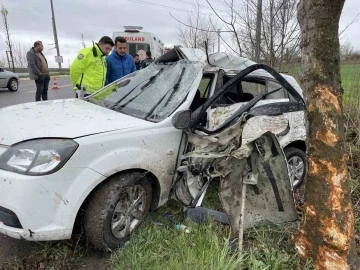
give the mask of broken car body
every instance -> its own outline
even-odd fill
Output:
[[[62,100],[23,104],[0,109],[0,232],[15,238],[30,240],[55,240],[71,238],[76,218],[81,217],[81,209],[85,210],[84,226],[89,239],[96,247],[114,249],[124,244],[149,211],[163,205],[171,195],[187,206],[193,207],[200,204],[211,181],[217,177],[221,177],[221,200],[235,230],[239,228],[239,215],[241,211],[248,211],[245,222],[250,226],[263,219],[275,222],[282,222],[296,219],[292,194],[292,187],[283,150],[289,146],[293,147],[305,139],[304,114],[304,103],[300,88],[292,77],[279,74],[266,66],[253,63],[246,59],[220,54],[206,55],[198,49],[175,48],[147,68],[131,74],[107,86],[85,99]],[[246,209],[241,210],[243,184],[250,185],[247,191]],[[245,93],[245,84],[253,93]]]

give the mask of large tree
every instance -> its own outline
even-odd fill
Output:
[[[307,178],[305,196],[304,218],[299,231],[293,238],[298,254],[304,259],[311,259],[316,269],[350,269],[354,264],[354,220],[350,194],[347,165],[348,157],[344,143],[344,123],[340,74],[339,37],[339,21],[345,0],[300,0],[298,7],[298,18],[301,30],[302,70],[302,77],[301,82],[304,92],[307,110],[308,156],[309,172]]]
[[[15,72],[14,60],[13,53],[13,46],[10,37],[10,33],[8,21],[8,10],[3,6],[5,5],[1,4],[1,8],[0,12],[2,17],[4,26],[4,30],[6,37],[6,41],[7,49],[9,50],[10,54],[11,61],[12,65],[13,72]],[[9,62],[9,66],[10,68],[10,64]]]

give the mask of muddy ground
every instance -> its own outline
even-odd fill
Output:
[[[84,269],[91,270],[101,270],[106,269],[110,258],[110,254],[104,254],[88,249],[85,244],[78,241],[67,241],[45,242],[29,242],[10,238],[4,235],[0,234],[0,270],[38,270],[42,269],[63,270]]]

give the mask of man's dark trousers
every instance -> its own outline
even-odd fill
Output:
[[[41,74],[35,82],[36,84],[37,89],[36,92],[36,101],[47,100],[48,100],[48,87],[50,79],[50,75],[48,74]]]

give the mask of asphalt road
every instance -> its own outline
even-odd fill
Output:
[[[12,105],[31,102],[35,102],[35,95],[36,89],[35,82],[30,80],[20,80],[19,89],[15,92],[11,92],[6,89],[0,89],[0,108]],[[56,78],[57,84],[60,89],[58,90],[52,90],[54,79],[54,77],[52,77],[49,84],[48,97],[49,100],[59,99],[74,98],[75,96],[69,77],[62,77]]]

